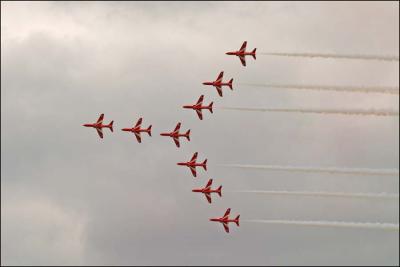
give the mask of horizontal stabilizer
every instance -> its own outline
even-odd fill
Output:
[[[207,172],[207,165],[206,167],[207,159],[205,159],[203,163],[202,164],[202,165],[205,171],[206,170]]]
[[[113,131],[113,122],[115,121],[111,121],[109,125],[109,127],[111,131],[112,133]]]
[[[232,88],[233,84],[233,77],[228,83],[230,89],[233,90],[233,86]]]
[[[213,106],[213,102],[211,102],[208,107],[209,110],[212,114],[213,112],[213,108],[212,110]]]
[[[240,215],[239,215],[235,218],[235,222],[237,226],[240,226],[239,221]]]
[[[222,197],[222,185],[218,187],[217,192],[220,197]]]
[[[185,136],[189,142],[190,140],[190,129],[186,132]]]

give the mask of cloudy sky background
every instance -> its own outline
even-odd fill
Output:
[[[1,264],[115,264],[122,265],[161,264],[173,265],[214,264],[280,265],[301,264],[399,264],[399,232],[350,228],[346,229],[242,223],[240,228],[231,225],[231,234],[225,234],[221,225],[208,222],[208,218],[221,215],[229,206],[244,219],[330,220],[334,221],[398,223],[399,209],[397,201],[283,196],[263,196],[228,192],[236,190],[277,190],[390,193],[398,193],[399,177],[294,173],[274,171],[229,169],[216,165],[222,163],[261,164],[296,166],[399,169],[399,117],[379,117],[305,114],[259,113],[217,110],[212,114],[204,111],[204,121],[199,121],[194,111],[181,109],[181,105],[193,103],[204,93],[206,104],[213,100],[216,106],[289,108],[398,109],[399,101],[396,95],[329,92],[260,88],[234,84],[234,91],[224,90],[224,98],[219,98],[214,88],[203,86],[200,82],[214,79],[221,70],[235,82],[369,86],[399,86],[399,62],[290,58],[259,55],[256,61],[248,57],[248,66],[244,69],[237,58],[224,55],[226,51],[238,49],[244,40],[261,52],[311,52],[353,54],[399,55],[399,6],[397,2],[319,3],[171,2],[116,2],[60,2],[1,2],[1,128]],[[190,189],[205,185],[208,178],[213,178],[216,185],[223,184],[223,196],[209,205],[202,195],[192,193]],[[192,142],[183,141],[178,150],[169,138],[159,136],[160,131],[171,130],[179,120],[184,130],[192,128]],[[198,179],[194,179],[187,168],[176,166],[176,162],[189,159],[196,150],[200,160],[208,157],[209,171],[199,170]],[[153,137],[144,136],[139,145],[133,135],[119,131],[124,127],[132,126],[141,115],[145,126],[153,123]],[[82,127],[83,123],[95,122],[100,113],[105,113],[105,122],[115,121],[114,134],[105,129],[102,141],[94,130]]]

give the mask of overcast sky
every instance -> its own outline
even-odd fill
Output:
[[[260,55],[264,52],[308,52],[354,54],[399,55],[399,4],[395,2],[320,3],[316,2],[170,2],[1,2],[1,9],[1,194],[1,264],[6,265],[57,265],[64,264],[104,265],[293,265],[342,264],[399,265],[399,232],[366,229],[324,228],[299,226],[258,224],[243,221],[239,228],[232,224],[229,236],[219,224],[207,221],[210,217],[221,216],[229,206],[233,215],[240,213],[243,220],[264,219],[314,220],[399,223],[399,201],[239,194],[234,190],[275,190],[389,193],[398,194],[399,178],[395,176],[376,176],[313,174],[276,171],[231,169],[217,166],[222,163],[258,164],[321,167],[399,169],[399,117],[383,117],[226,111],[217,108],[223,106],[278,108],[399,109],[398,95],[393,95],[256,88],[235,83],[261,83],[369,86],[399,86],[399,62],[294,58]],[[223,198],[213,197],[213,204],[209,206],[203,195],[192,193],[191,188],[203,186],[212,177],[216,186],[223,184]],[[158,136],[161,131],[171,130],[179,120],[183,129],[192,129],[191,142],[182,141],[178,150],[170,138]],[[214,88],[203,86],[201,82],[214,79],[222,69],[227,79],[234,78],[234,90],[224,90],[224,98],[219,98]],[[196,150],[200,160],[208,157],[209,171],[198,170],[198,178],[194,179],[187,168],[176,166],[176,162],[188,160]],[[205,110],[203,121],[199,121],[194,111],[181,109],[181,105],[194,103],[202,93],[206,102],[215,101],[214,115]],[[247,59],[248,67],[242,67],[238,59],[224,53],[239,48],[245,39],[250,50],[257,46],[257,60]],[[139,117],[143,117],[143,126],[153,124],[153,137],[143,136],[139,145],[133,135],[119,130],[133,125]],[[83,123],[95,122],[100,113],[105,113],[105,123],[114,120],[114,132],[104,129],[104,139],[99,139],[94,129],[82,127]]]

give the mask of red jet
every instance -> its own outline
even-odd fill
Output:
[[[211,202],[212,204],[211,193],[218,193],[218,194],[221,198],[222,194],[222,191],[221,193],[222,187],[222,185],[220,186],[216,189],[211,189],[212,184],[213,180],[214,179],[209,179],[209,180],[207,184],[204,188],[194,189],[193,188],[192,192],[196,192],[203,193],[210,204]]]
[[[200,120],[202,120],[202,109],[207,109],[212,113],[213,113],[212,106],[213,106],[213,102],[212,102],[207,106],[202,106],[203,98],[204,100],[204,95],[201,95],[196,104],[194,105],[184,105],[183,108],[191,109],[195,110]]]
[[[186,137],[189,142],[190,140],[190,129],[185,133],[179,133],[180,128],[181,124],[180,122],[176,125],[175,130],[169,133],[162,133],[159,135],[163,136],[167,136],[172,137],[175,143],[178,148],[180,147],[179,137]]]
[[[85,124],[82,126],[88,127],[92,127],[96,129],[98,134],[100,138],[103,138],[103,135],[102,128],[109,128],[113,133],[113,121],[111,121],[109,125],[103,125],[103,122],[104,114],[101,114],[96,123],[90,124]]]
[[[203,82],[203,85],[210,85],[214,86],[217,90],[219,95],[222,97],[222,86],[229,86],[230,89],[233,90],[232,86],[233,80],[232,78],[229,82],[224,82],[222,81],[224,72],[222,71],[221,71],[216,80],[212,82]]]
[[[229,219],[230,210],[232,209],[228,208],[225,213],[223,217],[219,218],[211,218],[210,221],[218,222],[222,223],[226,232],[229,233],[229,225],[228,227],[229,222],[233,222],[236,223],[237,226],[239,226],[239,219],[240,215],[239,215],[234,219]]]
[[[243,66],[246,66],[246,61],[245,56],[247,55],[251,55],[256,61],[256,48],[251,52],[246,52],[246,49],[247,41],[244,41],[244,42],[241,47],[239,51],[234,51],[225,53],[228,55],[233,55],[238,56]]]
[[[189,162],[183,162],[177,163],[177,165],[184,166],[185,166],[189,167],[194,177],[196,177],[196,167],[203,167],[207,172],[206,162],[207,164],[207,159],[204,160],[203,163],[196,163],[196,159],[197,159],[198,152],[195,152],[193,156]]]
[[[151,131],[152,125],[150,125],[147,129],[141,128],[142,118],[139,118],[139,119],[136,124],[133,128],[124,128],[120,130],[124,131],[133,132],[135,135],[138,142],[141,143],[141,132],[145,132],[148,133],[149,136],[151,136]]]

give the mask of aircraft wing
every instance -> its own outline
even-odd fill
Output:
[[[222,81],[224,72],[222,71],[221,71],[216,80],[216,82],[221,82]]]
[[[174,130],[174,132],[179,132],[181,124],[182,123],[178,122]]]
[[[216,88],[218,92],[219,96],[223,97],[221,96],[223,96],[222,92],[222,88],[220,86],[216,86]]]
[[[104,114],[101,114],[98,119],[97,122],[98,123],[102,123],[103,122]]]
[[[230,210],[232,209],[228,208],[225,213],[223,217],[224,218],[228,218],[229,214],[230,214]]]
[[[209,193],[205,193],[205,196],[207,200],[211,205],[212,202],[211,195]]]
[[[196,104],[199,105],[200,104],[201,106],[204,98],[204,95],[201,95],[198,100]]]
[[[139,119],[134,127],[136,128],[136,127],[140,126],[142,122],[142,118],[139,118]]]
[[[193,156],[190,161],[191,162],[195,162],[197,158],[198,152],[195,152]]]
[[[174,141],[177,147],[179,148],[180,146],[179,138],[173,138]]]
[[[240,50],[241,52],[245,52],[247,43],[247,41],[244,41],[244,42],[241,47]]]
[[[196,112],[200,120],[202,120],[202,111],[197,109]]]
[[[190,167],[190,169],[194,177],[196,177],[196,168],[194,167]]]
[[[227,233],[229,233],[229,227],[227,223],[223,223],[224,228]]]
[[[213,180],[214,179],[209,179],[209,181],[207,183],[205,188],[207,188],[211,187]]]
[[[245,56],[239,56],[239,58],[243,66],[246,66],[246,61]]]
[[[103,139],[103,135],[102,128],[96,128],[98,134],[101,139]]]
[[[138,143],[141,143],[141,137],[140,133],[135,132],[136,140],[137,138]]]

